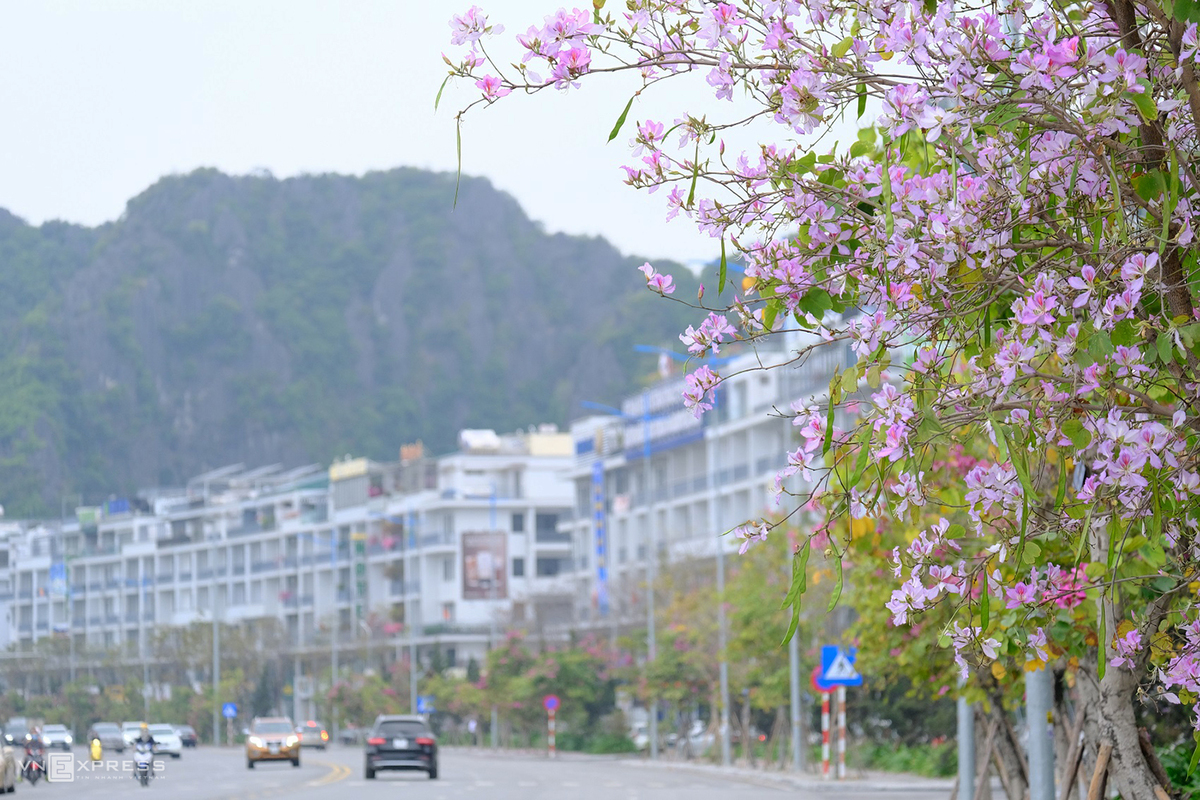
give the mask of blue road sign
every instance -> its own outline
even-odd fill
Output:
[[[237,704],[230,702],[225,702],[222,707],[222,713],[225,718],[229,719],[236,718],[237,714]]]
[[[544,697],[543,704],[547,712],[555,712],[560,706],[560,699],[555,695],[549,694]]]
[[[432,695],[425,696],[419,695],[417,698],[417,714],[430,714],[436,712],[435,703],[436,697]]]
[[[854,666],[856,658],[856,649],[843,650],[837,646],[823,646],[821,654],[821,683],[836,686],[859,686],[863,684],[863,679]]]

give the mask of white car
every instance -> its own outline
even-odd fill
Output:
[[[155,754],[169,755],[176,759],[181,757],[182,751],[182,741],[178,733],[172,725],[162,724],[149,725],[149,733],[154,741],[153,750]]]
[[[140,736],[140,729],[145,723],[138,721],[127,721],[121,723],[121,730],[124,741],[126,747],[131,747],[134,740]]]
[[[47,749],[54,748],[61,748],[62,750],[69,751],[73,744],[73,739],[72,735],[65,725],[57,724],[45,724],[42,730],[42,738]]]

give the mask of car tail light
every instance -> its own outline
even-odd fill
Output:
[[[434,744],[434,740],[432,738],[424,737],[419,737],[415,740],[418,745],[427,746],[431,746]]]
[[[372,737],[367,739],[367,744],[372,745],[380,745],[384,744],[386,740],[382,737]]]
[[[321,732],[321,739],[324,740],[328,740],[328,735],[327,731],[323,730]]]

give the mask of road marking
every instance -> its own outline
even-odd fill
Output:
[[[346,779],[351,773],[351,768],[343,765],[317,761],[316,763],[330,768],[330,772],[318,779],[307,782],[306,786],[315,787],[328,785]]]
[[[565,781],[561,783],[563,787],[578,787],[579,783],[571,781]]]
[[[537,786],[537,783],[533,781],[522,780],[518,782],[518,786],[523,787],[532,787]]]

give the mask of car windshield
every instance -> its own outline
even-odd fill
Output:
[[[313,722],[305,723],[304,727],[307,729],[316,731],[317,730],[321,730],[323,726]]]
[[[121,729],[114,723],[97,723],[94,727],[95,732],[104,732],[106,733],[117,732]]]
[[[49,724],[44,727],[44,732],[51,733],[58,733],[65,732],[67,728],[63,725]]]
[[[286,722],[261,722],[254,725],[254,732],[260,734],[283,734],[292,732],[292,726]]]
[[[178,731],[182,733],[195,733],[194,729],[190,725],[179,726]]]
[[[380,736],[385,737],[414,737],[424,735],[428,733],[428,727],[421,722],[413,721],[385,721],[380,724],[376,733]]]
[[[172,736],[176,735],[174,729],[169,726],[164,725],[160,726],[150,726],[149,731],[153,736]]]

